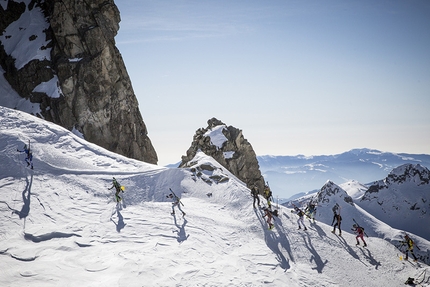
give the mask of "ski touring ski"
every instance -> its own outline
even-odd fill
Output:
[[[369,237],[364,230],[364,228],[357,223],[357,221],[353,218],[354,223],[358,225],[357,226],[363,229],[363,232],[366,237]]]
[[[179,197],[175,194],[171,188],[169,188],[170,192],[178,199],[180,204],[183,206],[184,206],[184,205]]]

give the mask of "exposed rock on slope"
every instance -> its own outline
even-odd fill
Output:
[[[72,0],[68,1],[52,0],[27,0],[20,4],[9,0],[6,9],[1,6],[0,26],[2,33],[0,37],[0,65],[5,72],[4,76],[10,85],[22,98],[29,99],[32,103],[40,105],[39,116],[58,124],[70,130],[75,129],[82,133],[85,139],[117,153],[133,158],[156,164],[158,159],[147,133],[130,80],[120,53],[116,47],[114,38],[119,28],[120,14],[113,0]]]
[[[227,169],[250,187],[256,185],[261,193],[264,186],[264,179],[261,174],[255,152],[250,144],[244,137],[241,130],[231,126],[227,126],[217,118],[213,118],[208,121],[208,127],[198,129],[195,134],[191,146],[188,150],[186,156],[182,156],[182,161],[179,167],[185,167],[192,166],[191,161],[199,150],[215,159],[219,163]]]

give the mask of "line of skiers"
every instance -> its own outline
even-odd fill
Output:
[[[264,213],[263,218],[267,217],[266,221],[269,227],[269,230],[273,229],[274,225],[272,222],[273,218],[273,215],[278,216],[277,210],[272,210],[272,204],[273,198],[271,190],[268,184],[264,185],[263,196],[266,199],[268,207],[264,207],[263,209]],[[261,208],[259,194],[259,192],[256,186],[252,186],[254,187],[251,187],[251,195],[253,199],[253,204],[254,210],[256,207],[256,202],[259,208]]]
[[[308,205],[304,211],[295,205],[293,204],[294,209],[290,212],[295,212],[298,216],[297,222],[298,226],[298,229],[308,230],[304,223],[304,216],[306,216],[315,223],[316,205],[311,199]],[[274,226],[272,222],[274,212],[271,207],[272,193],[269,186],[265,185],[264,191],[263,195],[267,201],[268,207],[264,207],[264,213],[263,217],[268,219],[266,221],[269,227],[270,231]],[[342,236],[342,232],[341,227],[342,217],[340,214],[340,207],[337,203],[332,207],[333,215],[333,219],[331,225],[333,228],[332,233],[335,234],[337,228],[340,236]],[[366,234],[363,227],[357,224],[354,219],[354,223],[351,229],[356,235],[356,245],[360,245],[360,238],[364,247],[368,246],[363,236],[368,234]],[[417,258],[414,253],[414,242],[407,234],[404,236],[405,240],[400,242],[402,246],[406,245],[407,249],[405,252],[405,260],[408,260],[408,253],[411,253],[415,261],[417,261]],[[256,207],[256,202],[260,208],[260,202],[258,189],[254,186],[251,189],[251,193],[253,200],[253,204],[254,210]],[[277,210],[275,210],[276,214],[277,216]],[[419,247],[415,245],[417,248]]]
[[[165,197],[173,200],[172,205],[172,210],[171,214],[174,215],[175,213],[175,209],[173,208],[177,207],[181,212],[184,217],[187,214],[181,209],[181,205],[183,205],[183,204],[178,196],[170,189],[171,193]],[[108,188],[108,190],[115,188],[116,192],[115,193],[115,199],[117,203],[121,202],[122,201],[122,197],[120,197],[120,192],[124,193],[125,187],[120,185],[118,181],[117,181],[115,177],[113,177],[112,183],[112,187]]]

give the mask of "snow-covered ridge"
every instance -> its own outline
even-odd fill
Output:
[[[269,231],[262,210],[253,208],[249,190],[239,181],[215,161],[199,152],[187,168],[164,168],[119,156],[87,142],[65,129],[22,112],[0,107],[0,221],[0,238],[2,243],[0,249],[0,286],[232,286],[346,286],[357,284],[368,286],[400,286],[409,277],[417,278],[425,272],[430,275],[430,268],[423,263],[400,261],[397,256],[399,252],[392,243],[401,240],[402,231],[394,229],[358,207],[347,203],[340,197],[342,190],[331,195],[330,201],[319,206],[316,224],[305,220],[308,231],[297,230],[297,217],[289,208],[278,206],[279,216],[274,219],[274,229]],[[341,211],[344,219],[342,237],[332,234],[331,221],[331,205],[336,202],[342,205]],[[366,227],[368,248],[356,247],[354,234],[349,230],[353,217]],[[34,171],[24,165],[23,155],[15,150],[30,139],[34,155]],[[171,189],[180,196],[186,216],[170,215],[172,204],[166,196]],[[117,206],[113,200],[112,179],[114,175],[125,188],[122,204]],[[415,253],[423,260],[430,245],[429,240],[410,234],[422,250]]]

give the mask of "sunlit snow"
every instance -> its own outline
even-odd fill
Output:
[[[429,267],[422,263],[399,261],[400,252],[389,242],[402,234],[359,208],[348,205],[343,206],[344,232],[342,237],[331,233],[331,206],[318,206],[316,223],[305,220],[309,231],[297,230],[297,217],[289,208],[278,206],[279,216],[274,219],[275,228],[269,231],[261,209],[253,209],[250,192],[245,185],[211,158],[199,152],[192,167],[185,169],[161,167],[126,158],[87,142],[65,129],[22,112],[0,107],[0,219],[0,236],[2,243],[0,247],[0,286],[328,286],[402,286],[408,277],[417,277],[425,271],[430,274]],[[352,217],[366,226],[368,248],[355,247],[355,237],[350,230]],[[185,217],[171,214],[171,201],[166,197],[171,189],[177,193],[184,205]],[[34,156],[34,170],[27,169],[22,153],[17,152],[29,139]],[[223,174],[229,179],[221,183],[210,182],[210,169],[205,170],[204,177],[193,172],[200,165],[214,167],[213,173]],[[112,177],[116,177],[125,188],[122,204],[118,205],[113,201]],[[430,249],[429,240],[412,235],[423,252]]]

